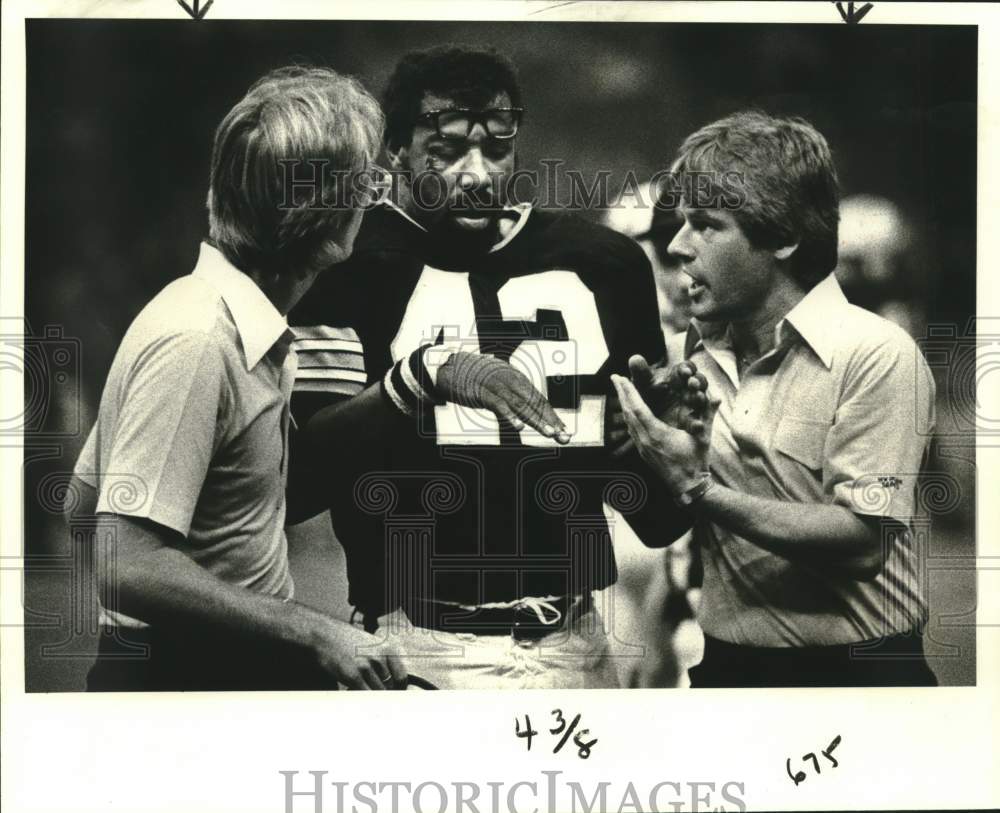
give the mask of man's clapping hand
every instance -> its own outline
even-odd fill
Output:
[[[659,364],[651,366],[641,355],[633,355],[629,361],[631,383],[642,401],[646,404],[653,415],[669,426],[697,435],[704,433],[709,415],[709,400],[707,390],[707,381],[692,362],[686,361],[670,366]],[[612,456],[621,457],[636,447],[630,435],[619,395],[610,397],[608,403],[608,443]]]
[[[612,381],[617,391],[626,427],[631,439],[642,458],[664,481],[675,497],[695,486],[708,468],[708,454],[710,443],[712,422],[719,402],[707,397],[707,392],[702,392],[705,402],[695,410],[686,411],[672,403],[664,414],[677,422],[679,427],[660,420],[649,408],[632,382],[618,375],[612,375]]]

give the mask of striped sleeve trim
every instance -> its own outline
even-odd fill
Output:
[[[363,389],[367,381],[362,345],[354,329],[317,325],[292,327],[294,349],[298,359],[298,368],[294,388],[295,392],[326,392],[339,395],[355,395]]]
[[[384,390],[394,405],[407,415],[414,416],[421,404],[439,404],[444,403],[438,397],[430,375],[424,363],[424,357],[431,345],[425,344],[394,364],[383,379]]]
[[[408,404],[406,400],[401,396],[393,379],[394,374],[398,374],[398,369],[399,365],[397,362],[386,374],[383,379],[383,385],[382,390],[394,406],[404,414],[412,417],[415,413],[415,409]]]
[[[427,352],[431,345],[424,345],[409,356],[407,367],[414,382],[414,389],[420,393],[422,400],[439,405],[444,403],[443,399],[439,398],[434,381],[426,365]]]
[[[354,329],[349,327],[334,327],[323,325],[313,325],[309,326],[295,326],[290,328],[294,337],[294,341],[309,340],[330,340],[352,342],[360,344],[358,335]]]
[[[315,353],[298,353],[299,368],[304,370],[323,369],[344,369],[365,372],[364,358],[359,355]]]
[[[306,368],[301,368],[296,372],[297,380],[311,381],[337,380],[362,383],[367,383],[367,374],[362,370],[352,370],[340,368],[318,368],[314,369]]]
[[[297,352],[302,353],[308,351],[323,351],[343,353],[351,353],[362,354],[362,349],[360,341],[354,340],[332,339],[293,339],[293,343]]]
[[[419,395],[408,386],[402,372],[405,362],[405,358],[394,365],[389,372],[389,383],[391,388],[408,407],[408,414],[414,414],[420,401]]]
[[[429,402],[433,399],[419,381],[417,375],[414,370],[414,354],[411,354],[408,358],[400,363],[400,372],[404,383],[407,387],[416,397],[420,401]],[[421,367],[418,361],[416,366]]]

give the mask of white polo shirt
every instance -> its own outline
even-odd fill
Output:
[[[100,492],[96,512],[146,518],[177,532],[177,547],[209,571],[228,582],[259,592],[286,598],[293,595],[284,531],[288,441],[289,399],[296,372],[296,353],[289,352],[292,336],[283,317],[250,278],[228,263],[220,251],[204,243],[194,272],[168,285],[136,317],[119,347],[104,388],[98,418],[77,463],[75,474]],[[135,620],[118,615],[113,622],[135,625]]]
[[[927,615],[911,528],[920,513],[916,493],[918,476],[934,424],[934,382],[929,369],[914,341],[893,323],[848,303],[833,274],[814,287],[776,326],[776,348],[748,367],[739,378],[728,325],[693,322],[687,333],[671,338],[668,351],[672,363],[688,357],[708,379],[710,391],[722,400],[713,428],[709,464],[717,481],[739,492],[773,500],[842,506],[858,514],[891,517],[909,530],[883,535],[888,554],[883,570],[874,581],[859,581],[833,569],[809,565],[774,554],[703,518],[697,521],[693,533],[702,550],[705,576],[698,619],[706,634],[734,644],[767,647],[846,644],[912,630],[925,622]]]

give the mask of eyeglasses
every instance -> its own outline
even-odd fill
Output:
[[[417,121],[426,120],[431,123],[439,137],[445,139],[467,139],[476,123],[481,124],[490,137],[498,139],[511,139],[516,135],[524,110],[520,108],[509,107],[484,110],[476,110],[456,108],[428,111],[418,115]]]

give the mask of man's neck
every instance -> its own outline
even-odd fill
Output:
[[[260,273],[252,272],[247,274],[257,285],[279,313],[284,317],[294,307],[314,283],[320,272],[319,270],[307,272],[303,277],[287,277],[268,281]]]
[[[773,288],[768,297],[756,308],[743,319],[732,321],[732,340],[737,357],[749,363],[769,353],[775,347],[775,326],[799,303],[806,293],[794,283],[789,281]]]

